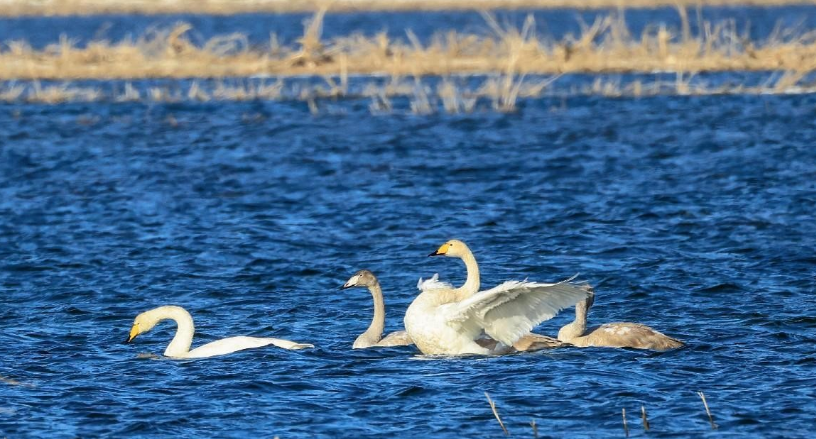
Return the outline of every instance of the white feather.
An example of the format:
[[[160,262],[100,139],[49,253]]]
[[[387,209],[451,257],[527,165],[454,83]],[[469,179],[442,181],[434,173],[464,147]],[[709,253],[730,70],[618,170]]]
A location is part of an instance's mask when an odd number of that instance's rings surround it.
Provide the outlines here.
[[[452,289],[454,288],[452,284],[439,280],[439,274],[435,273],[432,277],[426,280],[420,278],[418,282],[417,287],[421,292],[443,289]]]
[[[507,345],[511,345],[533,329],[537,325],[555,316],[561,309],[571,306],[587,297],[588,285],[584,283],[571,283],[573,277],[562,282],[550,284],[521,281],[509,281],[489,290],[484,291],[451,306],[447,313],[447,323],[455,328],[470,332],[474,326],[482,328],[491,337]]]

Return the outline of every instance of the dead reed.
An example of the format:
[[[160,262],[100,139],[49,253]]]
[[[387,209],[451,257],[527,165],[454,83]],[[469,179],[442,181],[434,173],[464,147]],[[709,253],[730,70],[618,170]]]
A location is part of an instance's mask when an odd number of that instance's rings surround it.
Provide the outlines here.
[[[27,387],[35,387],[33,383],[22,382],[12,378],[7,377],[0,375],[0,383],[3,383],[9,385]],[[16,410],[14,409],[6,409],[0,408],[0,413],[4,410]]]
[[[700,34],[692,34],[686,9],[678,8],[682,23],[678,30],[659,23],[648,27],[639,35],[631,33],[622,12],[600,17],[592,23],[581,23],[582,31],[558,41],[539,37],[531,15],[520,29],[500,25],[490,14],[484,14],[489,33],[479,35],[451,31],[433,36],[424,43],[408,30],[405,39],[392,39],[384,33],[369,37],[357,34],[326,40],[320,35],[326,10],[322,8],[305,26],[303,36],[291,47],[281,46],[273,33],[267,47],[250,46],[247,36],[239,33],[217,36],[201,44],[194,44],[188,37],[192,27],[184,22],[167,29],[154,29],[138,37],[115,42],[100,40],[81,45],[66,36],[39,51],[24,41],[9,41],[0,46],[0,80],[42,80],[263,77],[346,77],[350,75],[382,75],[394,77],[413,77],[485,74],[498,76],[492,87],[501,91],[494,107],[500,110],[512,107],[526,76],[537,75],[675,72],[682,77],[708,72],[737,71],[779,71],[786,75],[776,83],[782,88],[788,88],[816,69],[816,30],[798,31],[780,28],[764,41],[752,41],[732,20],[699,23]],[[450,105],[459,108],[469,104],[449,94]],[[338,92],[343,88],[342,82],[335,85]]]
[[[623,426],[625,434],[625,437],[629,437],[629,431],[626,418],[626,410],[624,407],[622,410],[622,416]]]
[[[502,421],[497,411],[495,403],[492,400],[487,392],[485,392],[485,395],[492,411],[494,415],[502,429],[505,435],[509,435],[509,433]]]
[[[708,405],[704,394],[701,390],[697,392],[698,395],[701,399],[704,405],[706,413],[707,413],[710,423],[712,429],[717,429],[718,427],[716,423],[714,421]]]
[[[12,378],[8,378],[3,376],[0,376],[0,382],[10,385],[20,385],[20,382]]]
[[[417,114],[449,113],[454,114],[484,111],[516,111],[520,101],[543,98],[567,98],[577,96],[601,96],[611,98],[642,98],[671,95],[697,96],[739,94],[743,95],[816,93],[816,83],[786,84],[785,73],[757,76],[755,85],[723,82],[712,84],[700,77],[688,75],[676,75],[673,80],[664,75],[642,75],[631,77],[608,75],[578,81],[569,75],[549,77],[528,76],[522,80],[518,77],[514,101],[508,100],[499,84],[505,81],[500,75],[473,77],[447,76],[440,78],[398,77],[381,78],[363,77],[348,78],[324,77],[322,83],[303,79],[245,79],[176,81],[169,80],[157,85],[152,82],[115,82],[101,81],[95,84],[55,83],[36,81],[0,83],[0,103],[33,103],[56,104],[67,102],[156,102],[283,101],[303,101],[314,115],[322,112],[326,104],[354,100],[368,100],[371,113],[378,114],[408,111]]]
[[[648,432],[650,428],[650,426],[647,415],[645,407],[645,405],[642,405],[641,410],[641,417],[642,423],[644,430]]]

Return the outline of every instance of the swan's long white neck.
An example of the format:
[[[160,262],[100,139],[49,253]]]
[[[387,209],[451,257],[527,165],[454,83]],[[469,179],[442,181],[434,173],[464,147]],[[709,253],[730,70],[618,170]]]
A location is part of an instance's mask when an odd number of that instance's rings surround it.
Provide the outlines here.
[[[166,320],[170,319],[175,321],[177,325],[176,334],[166,349],[164,355],[170,357],[184,357],[189,353],[194,333],[194,326],[192,317],[187,311],[180,307],[174,306],[165,306],[155,310],[154,318],[158,321]]]
[[[367,287],[372,295],[374,303],[374,312],[372,321],[369,327],[362,335],[376,343],[381,339],[384,328],[385,318],[385,307],[382,292],[379,283]]]
[[[480,275],[477,262],[472,252],[466,247],[465,251],[461,258],[465,264],[467,272],[467,277],[465,283],[460,287],[454,290],[458,301],[464,300],[478,292],[480,287]]]

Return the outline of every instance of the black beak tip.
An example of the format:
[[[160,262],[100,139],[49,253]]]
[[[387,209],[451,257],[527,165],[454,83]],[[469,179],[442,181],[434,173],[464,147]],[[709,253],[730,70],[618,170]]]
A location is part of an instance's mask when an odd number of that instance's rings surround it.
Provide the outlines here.
[[[341,286],[340,285],[339,289],[342,290],[350,288],[351,287],[345,284]]]
[[[428,257],[437,256],[439,255],[438,251],[434,251],[434,252],[429,254]]]
[[[123,343],[124,344],[129,344],[132,340],[129,336]]]

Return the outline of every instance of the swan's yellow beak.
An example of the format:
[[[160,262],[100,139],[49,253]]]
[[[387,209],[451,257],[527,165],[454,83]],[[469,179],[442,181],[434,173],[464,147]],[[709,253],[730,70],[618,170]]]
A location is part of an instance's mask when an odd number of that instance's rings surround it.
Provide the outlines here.
[[[135,337],[139,335],[141,331],[140,332],[139,324],[137,323],[132,326],[132,327],[130,331],[129,337],[126,342],[126,343],[130,343]]]
[[[438,256],[445,255],[450,247],[450,243],[445,243],[434,252],[428,255],[429,257],[434,256]]]

